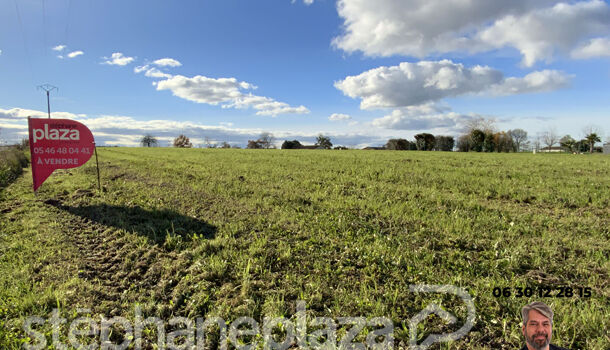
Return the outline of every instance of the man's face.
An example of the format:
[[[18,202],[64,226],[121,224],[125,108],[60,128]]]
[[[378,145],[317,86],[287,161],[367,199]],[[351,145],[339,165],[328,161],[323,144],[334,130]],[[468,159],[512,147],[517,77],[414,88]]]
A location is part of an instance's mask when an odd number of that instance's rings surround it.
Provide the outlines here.
[[[552,336],[552,328],[551,321],[545,316],[535,310],[529,310],[529,319],[526,325],[523,326],[523,334],[527,343],[531,349],[538,350],[546,349],[550,343]]]

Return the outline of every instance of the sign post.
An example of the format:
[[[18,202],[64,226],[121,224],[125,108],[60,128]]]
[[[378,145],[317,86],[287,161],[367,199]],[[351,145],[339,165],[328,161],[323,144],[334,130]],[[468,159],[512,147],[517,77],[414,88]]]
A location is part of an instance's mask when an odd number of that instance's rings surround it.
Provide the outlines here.
[[[56,169],[64,169],[75,168],[84,165],[91,157],[95,151],[95,145],[93,136],[91,132],[86,126],[79,122],[67,119],[39,119],[28,117],[29,139],[31,158],[33,181],[33,188],[35,192],[52,173]]]
[[[98,189],[100,193],[102,192],[100,178],[99,165],[98,161],[97,148],[95,142],[94,143],[94,148],[96,165],[97,175],[98,185]]]

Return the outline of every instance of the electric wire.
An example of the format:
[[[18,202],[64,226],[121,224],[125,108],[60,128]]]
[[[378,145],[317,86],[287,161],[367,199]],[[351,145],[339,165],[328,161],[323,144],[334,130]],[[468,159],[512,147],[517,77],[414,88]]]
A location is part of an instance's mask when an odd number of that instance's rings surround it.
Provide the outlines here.
[[[22,40],[24,48],[24,52],[26,56],[26,60],[28,64],[31,77],[31,80],[32,84],[35,80],[34,78],[33,67],[30,54],[29,53],[26,36],[18,5],[17,0],[14,0],[15,7],[18,21],[20,26],[22,36]]]
[[[44,43],[43,52],[43,56],[47,57],[48,55],[48,49],[49,49],[47,45],[47,38],[46,27],[47,29],[46,20],[45,1],[46,0],[42,0],[42,12],[43,22],[42,20],[43,25],[42,29],[43,33],[43,45]]]
[[[69,30],[71,17],[72,5],[72,0],[68,0],[68,8],[66,22],[65,32],[64,39],[64,43],[61,44],[67,45],[67,43],[69,39]]]

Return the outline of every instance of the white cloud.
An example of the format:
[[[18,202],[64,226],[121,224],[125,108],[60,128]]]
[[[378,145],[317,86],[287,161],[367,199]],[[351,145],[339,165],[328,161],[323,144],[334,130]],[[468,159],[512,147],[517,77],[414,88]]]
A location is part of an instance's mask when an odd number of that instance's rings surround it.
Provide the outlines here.
[[[158,91],[169,90],[176,96],[193,102],[214,105],[220,105],[224,108],[236,108],[241,109],[252,108],[256,111],[256,115],[272,116],[274,117],[281,114],[306,114],[310,112],[307,108],[303,106],[293,107],[286,103],[277,101],[268,97],[254,95],[249,92],[247,93],[243,90],[252,90],[257,89],[257,86],[246,82],[240,82],[233,78],[210,78],[203,76],[186,77],[181,75],[173,75],[165,73],[158,69],[149,65],[143,65],[134,67],[135,74],[145,72],[145,76],[153,78],[162,78],[166,79],[153,83]]]
[[[224,142],[245,146],[247,140],[256,139],[264,131],[272,132],[280,145],[283,140],[290,140],[297,139],[304,143],[314,144],[317,134],[322,131],[325,135],[330,136],[334,144],[351,145],[360,145],[383,144],[388,138],[384,136],[367,135],[363,133],[341,134],[331,133],[320,130],[309,132],[298,132],[252,128],[234,128],[232,123],[221,123],[221,126],[213,126],[189,121],[159,120],[140,120],[127,116],[108,115],[90,116],[65,112],[52,113],[54,118],[67,118],[77,120],[86,125],[93,133],[98,145],[108,144],[112,145],[137,146],[141,138],[145,134],[150,133],[158,139],[163,147],[167,145],[178,135],[185,133],[196,146],[203,144],[206,137],[213,142]],[[5,110],[0,108],[0,126],[3,132],[3,139],[12,142],[17,142],[27,135],[27,115],[46,117],[46,112],[17,108]]]
[[[180,75],[176,75],[156,83],[157,90],[170,90],[176,96],[194,102],[215,105],[221,104],[223,108],[252,108],[257,110],[256,115],[263,115],[276,116],[280,114],[305,114],[310,112],[305,106],[293,107],[283,102],[279,102],[269,97],[257,96],[250,93],[246,93],[241,90],[249,90],[255,88],[254,85],[244,82],[240,82],[233,78],[220,78],[216,79],[198,75],[190,78]]]
[[[140,73],[149,69],[150,68],[149,65],[145,65],[141,66],[138,66],[134,67],[134,73]]]
[[[11,109],[0,109],[0,119],[9,120],[25,120],[28,118],[26,117],[44,118],[48,117],[48,113],[40,111],[20,108],[13,108]],[[84,114],[76,114],[65,112],[52,112],[51,115],[54,118],[68,118],[72,119],[84,117]]]
[[[572,77],[557,71],[551,70],[545,70],[531,73],[522,78],[517,78],[513,77],[505,79],[504,83],[495,85],[490,88],[490,93],[497,95],[508,95],[528,93],[532,93],[553,91],[568,86]]]
[[[501,95],[550,91],[563,87],[568,83],[570,78],[557,71],[534,72],[523,78],[511,78],[505,79],[502,72],[485,66],[476,66],[468,68],[448,60],[440,61],[422,61],[415,63],[404,62],[396,66],[375,68],[355,76],[349,76],[342,80],[335,83],[335,87],[349,97],[362,99],[361,104],[361,109],[370,109],[415,106],[447,98],[470,94],[487,93]]]
[[[214,105],[234,101],[242,96],[241,87],[238,81],[234,78],[223,78],[215,79],[202,76],[196,76],[189,78],[181,75],[177,75],[169,79],[161,81],[157,84],[157,90],[170,90],[176,96],[181,98],[199,103],[204,103]]]
[[[67,56],[69,58],[74,58],[78,56],[82,55],[85,53],[82,51],[72,51],[74,52],[70,52]]]
[[[586,59],[598,57],[610,57],[610,38],[595,38],[575,49],[571,52],[571,57],[577,59]]]
[[[504,47],[513,47],[519,50],[523,56],[522,65],[531,66],[537,61],[541,60],[550,61],[557,51],[566,53],[591,35],[598,33],[608,33],[610,29],[610,7],[604,1],[598,0],[571,3],[559,3],[552,7],[537,9],[521,16],[508,15],[498,20],[490,27],[480,32],[477,37],[487,45],[497,48]]]
[[[174,59],[170,58],[162,58],[164,59],[159,59],[153,62],[155,65],[163,67],[177,67],[182,65],[180,62]]]
[[[383,117],[375,119],[371,122],[372,126],[383,129],[396,130],[408,130],[418,132],[426,130],[438,134],[445,134],[452,135],[463,133],[466,129],[470,121],[483,118],[488,119],[496,119],[491,116],[484,116],[474,113],[468,113],[466,114],[453,112],[449,107],[431,103],[423,105],[407,107],[396,109],[389,114]]]
[[[113,52],[110,58],[106,57],[103,57],[106,61],[103,62],[103,64],[114,65],[124,66],[134,61],[135,59],[134,57],[130,57],[124,56],[124,54],[119,52],[115,52],[114,54]]]
[[[0,119],[17,120],[21,119],[25,119],[29,116],[36,117],[44,117],[48,115],[42,112],[33,110],[18,108],[13,108],[11,109],[0,109]]]
[[[478,0],[379,0],[373,1],[351,0],[338,0],[338,14],[344,21],[344,33],[333,40],[335,46],[349,53],[359,51],[370,56],[381,56],[402,55],[424,57],[434,54],[453,52],[479,52],[505,47],[517,48],[523,56],[523,65],[530,66],[540,60],[550,60],[556,51],[568,52],[576,45],[594,35],[607,35],[610,31],[610,7],[602,0],[563,2],[556,0],[540,0],[536,1],[522,0],[500,1]]]
[[[380,128],[398,130],[430,130],[442,128],[445,129],[459,129],[464,125],[466,121],[476,116],[474,115],[465,115],[453,112],[446,113],[428,114],[420,115],[411,111],[403,109],[392,110],[392,113],[381,118],[373,120],[372,125]]]
[[[169,78],[173,77],[172,75],[164,72],[155,67],[150,67],[150,65],[145,65],[141,66],[138,66],[134,67],[134,73],[139,74],[137,73],[145,72],[144,75],[151,78]],[[155,84],[157,83],[152,83]]]
[[[66,47],[66,45],[58,45],[54,47],[53,46],[52,50],[60,52],[64,50]]]
[[[314,0],[303,0],[303,3],[308,6],[314,3]],[[297,0],[292,0],[291,2],[293,5],[296,1]]]
[[[328,119],[331,121],[344,121],[352,119],[350,118],[352,117],[346,114],[333,113]]]
[[[153,78],[170,78],[173,76],[172,75],[165,73],[156,68],[151,68],[147,70],[146,69],[145,76]]]

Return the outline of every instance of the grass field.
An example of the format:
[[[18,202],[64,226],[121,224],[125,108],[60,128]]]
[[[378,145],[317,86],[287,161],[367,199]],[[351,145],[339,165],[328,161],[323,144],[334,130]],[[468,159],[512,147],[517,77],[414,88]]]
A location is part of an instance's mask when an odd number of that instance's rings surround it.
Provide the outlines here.
[[[366,151],[255,150],[103,148],[99,150],[103,192],[98,194],[93,160],[81,168],[56,172],[34,196],[29,172],[0,192],[0,349],[18,349],[24,341],[23,320],[32,314],[47,317],[55,307],[69,320],[77,317],[77,308],[88,308],[91,315],[132,317],[136,303],[148,315],[189,317],[216,315],[232,321],[238,317],[293,316],[297,299],[306,301],[307,316],[340,316],[389,317],[393,321],[396,346],[409,340],[407,322],[431,302],[440,303],[459,318],[452,326],[434,315],[425,321],[418,336],[421,340],[429,334],[456,331],[466,319],[465,307],[459,298],[441,294],[415,294],[408,289],[411,284],[456,285],[472,294],[476,307],[476,323],[467,336],[450,344],[434,345],[430,349],[516,349],[523,345],[520,329],[520,307],[534,300],[543,300],[556,311],[552,343],[573,349],[609,349],[610,341],[610,157],[599,155],[555,155]],[[540,297],[493,296],[494,288],[542,287],[572,287],[576,294],[571,297]],[[589,298],[577,294],[579,286],[592,290]],[[51,331],[46,325],[43,329],[50,343]]]

